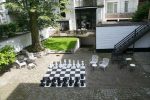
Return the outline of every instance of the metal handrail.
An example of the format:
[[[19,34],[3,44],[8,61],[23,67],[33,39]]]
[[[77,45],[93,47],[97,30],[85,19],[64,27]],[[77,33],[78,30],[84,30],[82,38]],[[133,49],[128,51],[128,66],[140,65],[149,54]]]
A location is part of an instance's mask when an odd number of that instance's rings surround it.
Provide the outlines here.
[[[114,47],[114,49],[115,49],[123,45],[124,44],[126,44],[124,43],[128,41],[132,38],[130,37],[136,37],[137,35],[137,33],[138,35],[140,31],[145,30],[145,28],[149,27],[149,25],[142,25],[138,27],[132,32],[123,39],[117,43]]]

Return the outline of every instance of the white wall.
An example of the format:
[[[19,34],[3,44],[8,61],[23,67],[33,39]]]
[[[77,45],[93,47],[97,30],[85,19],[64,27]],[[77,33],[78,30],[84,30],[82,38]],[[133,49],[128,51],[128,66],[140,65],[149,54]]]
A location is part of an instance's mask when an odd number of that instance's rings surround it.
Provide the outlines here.
[[[112,26],[110,27],[97,27],[96,30],[96,49],[113,49],[115,44],[117,43],[129,34],[135,29],[139,26]],[[144,36],[139,40],[135,43],[135,48],[149,48],[150,46],[150,33],[148,33],[148,34]]]
[[[31,45],[31,35],[32,34],[28,33],[26,34],[12,38],[8,39],[4,41],[0,42],[0,48],[4,47],[6,45],[10,45],[14,47],[16,52],[18,52],[23,49],[23,48],[28,46]]]
[[[40,35],[43,37],[42,40],[45,39],[49,38],[49,37],[55,33],[56,31],[54,28],[48,27],[46,28],[45,28],[39,31]]]
[[[31,45],[31,33],[26,33],[28,34],[25,34],[11,38],[8,39],[0,42],[0,48],[4,47],[6,45],[10,45],[14,47],[16,52],[18,52],[22,50],[24,48],[30,45]],[[52,35],[55,31],[53,31],[55,30],[50,28],[46,28],[42,30],[41,29],[40,33],[44,38],[45,39]]]
[[[69,0],[69,5],[67,5],[68,10],[70,10],[70,11],[66,13],[66,19],[70,20],[69,21],[69,26],[70,30],[75,30],[76,28],[76,17],[75,12],[74,1],[73,0]]]

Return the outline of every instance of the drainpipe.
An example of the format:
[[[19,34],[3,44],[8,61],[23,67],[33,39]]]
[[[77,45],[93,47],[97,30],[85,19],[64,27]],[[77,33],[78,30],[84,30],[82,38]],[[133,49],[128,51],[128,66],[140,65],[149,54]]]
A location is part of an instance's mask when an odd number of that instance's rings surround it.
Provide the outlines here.
[[[148,21],[149,23],[150,21],[150,8],[149,10]]]

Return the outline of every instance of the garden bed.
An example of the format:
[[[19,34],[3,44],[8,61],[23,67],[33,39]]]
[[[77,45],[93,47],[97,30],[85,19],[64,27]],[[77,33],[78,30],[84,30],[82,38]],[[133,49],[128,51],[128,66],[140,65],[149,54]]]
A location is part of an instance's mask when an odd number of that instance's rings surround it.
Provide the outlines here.
[[[48,52],[50,53],[74,53],[75,52],[78,47],[79,49],[79,39],[78,38],[70,37],[51,37],[53,38],[49,38],[43,41],[42,42],[43,46],[50,51]]]

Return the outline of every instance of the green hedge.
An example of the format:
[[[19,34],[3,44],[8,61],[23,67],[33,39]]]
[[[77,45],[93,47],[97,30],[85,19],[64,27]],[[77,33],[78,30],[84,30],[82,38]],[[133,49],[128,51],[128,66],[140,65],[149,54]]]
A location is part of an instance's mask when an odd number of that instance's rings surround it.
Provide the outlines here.
[[[136,12],[132,18],[133,21],[138,22],[143,20],[144,19],[148,19],[148,15],[150,7],[150,2],[148,1],[139,6],[138,10]]]
[[[16,53],[14,52],[14,48],[8,45],[6,45],[6,46],[0,49],[0,73],[1,73],[6,70],[10,68],[9,65],[13,63],[14,63],[14,62],[16,59]]]
[[[11,23],[7,24],[1,24],[0,27],[0,32],[1,36],[5,35],[9,37],[15,36],[15,35],[17,28],[17,24],[15,23]]]

